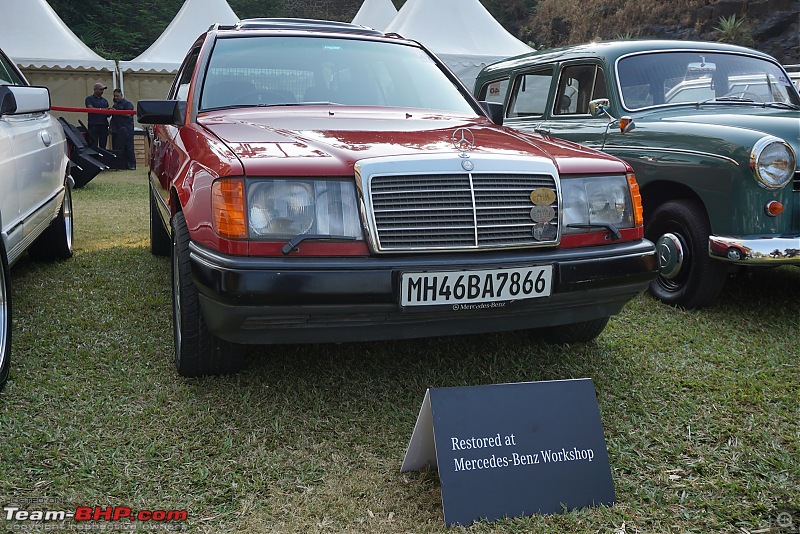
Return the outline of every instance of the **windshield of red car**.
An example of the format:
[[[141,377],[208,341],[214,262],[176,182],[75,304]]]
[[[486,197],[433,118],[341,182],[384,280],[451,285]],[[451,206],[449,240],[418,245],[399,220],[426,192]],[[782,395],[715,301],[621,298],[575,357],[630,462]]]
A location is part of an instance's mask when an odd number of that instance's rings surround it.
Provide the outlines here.
[[[230,107],[290,105],[321,103],[364,106],[419,108],[472,115],[477,114],[472,105],[423,49],[405,44],[348,38],[269,36],[256,36],[218,39],[213,50],[204,80],[200,103],[200,111]]]
[[[787,75],[778,65],[761,58],[739,54],[704,51],[672,51],[632,55],[618,60],[617,72],[624,108],[634,110],[654,106],[715,101],[719,102],[780,103],[800,105],[800,98]]]

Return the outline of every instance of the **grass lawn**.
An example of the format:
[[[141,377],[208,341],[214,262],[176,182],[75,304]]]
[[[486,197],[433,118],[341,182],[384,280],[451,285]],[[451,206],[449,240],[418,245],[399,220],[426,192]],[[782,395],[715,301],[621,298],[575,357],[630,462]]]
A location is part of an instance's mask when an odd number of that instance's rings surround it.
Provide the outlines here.
[[[146,171],[105,172],[74,194],[76,253],[70,261],[47,264],[24,259],[12,269],[14,321],[11,377],[0,399],[0,501],[5,507],[47,497],[53,505],[31,504],[28,509],[72,510],[77,506],[125,506],[137,510],[188,510],[188,522],[170,525],[196,532],[504,532],[563,533],[800,532],[800,270],[786,267],[733,278],[718,305],[698,313],[668,308],[643,295],[632,301],[593,344],[555,348],[529,339],[524,333],[373,343],[248,348],[248,369],[235,376],[186,380],[178,376],[173,367],[169,260],[149,254]],[[576,378],[594,379],[618,500],[612,507],[578,510],[561,515],[511,519],[450,529],[444,527],[438,476],[435,472],[400,473],[400,467],[426,388]],[[795,530],[778,530],[776,520],[781,512],[792,514]],[[7,531],[30,525],[3,517],[0,523]]]

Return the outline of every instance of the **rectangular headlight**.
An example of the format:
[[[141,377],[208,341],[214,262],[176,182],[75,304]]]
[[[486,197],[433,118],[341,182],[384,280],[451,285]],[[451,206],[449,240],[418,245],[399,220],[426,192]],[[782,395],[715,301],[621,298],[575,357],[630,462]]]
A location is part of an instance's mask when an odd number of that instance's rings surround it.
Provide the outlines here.
[[[273,179],[269,180],[249,180],[247,186],[248,231],[250,239],[265,240],[286,239],[305,234],[348,237],[358,239],[363,239],[354,184],[351,180],[316,180]]]
[[[570,225],[610,224],[617,228],[631,228],[635,226],[635,220],[629,185],[626,176],[586,177],[568,178],[562,179],[563,233],[573,233],[586,232],[587,228],[570,228]]]

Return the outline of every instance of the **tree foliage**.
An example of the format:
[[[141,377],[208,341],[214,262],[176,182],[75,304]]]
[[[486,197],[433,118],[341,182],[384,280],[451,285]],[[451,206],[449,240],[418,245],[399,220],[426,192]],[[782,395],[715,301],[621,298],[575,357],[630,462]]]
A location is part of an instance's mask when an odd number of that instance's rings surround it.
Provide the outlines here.
[[[118,0],[112,4],[98,0],[49,0],[50,4],[66,24],[83,42],[104,58],[118,60],[129,60],[137,56],[151,45],[161,34],[183,5],[184,0]],[[317,18],[351,21],[364,0],[227,0],[230,7],[240,18],[267,17],[294,17]],[[525,33],[524,23],[533,11],[538,0],[482,0],[483,5],[511,33],[518,36]],[[393,0],[394,4],[399,10],[406,0]]]
[[[185,0],[119,0],[112,4],[98,0],[82,0],[78,2],[71,0],[48,0],[51,6],[73,32],[87,45],[104,58],[119,60],[128,60],[137,56],[151,45],[161,34],[177,13]],[[235,13],[242,18],[287,16],[284,9],[285,0],[229,0],[228,3]]]

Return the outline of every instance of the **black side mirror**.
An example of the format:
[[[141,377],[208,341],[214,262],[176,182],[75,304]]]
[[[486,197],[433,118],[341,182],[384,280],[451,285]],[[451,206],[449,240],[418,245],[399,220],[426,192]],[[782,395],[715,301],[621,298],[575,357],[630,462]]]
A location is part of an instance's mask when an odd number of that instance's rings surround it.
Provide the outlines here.
[[[485,101],[480,101],[481,105],[489,117],[495,124],[499,125],[503,125],[504,115],[504,108],[502,103]]]
[[[179,126],[183,125],[186,113],[186,102],[179,100],[139,100],[137,103],[137,119],[140,124],[169,124]]]

